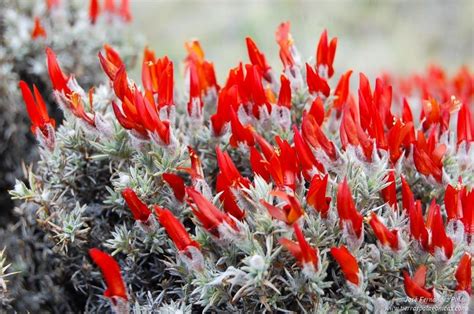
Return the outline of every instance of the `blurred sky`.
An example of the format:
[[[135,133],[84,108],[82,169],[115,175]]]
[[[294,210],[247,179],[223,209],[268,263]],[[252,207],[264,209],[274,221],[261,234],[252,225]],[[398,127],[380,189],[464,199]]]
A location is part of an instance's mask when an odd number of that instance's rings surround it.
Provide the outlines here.
[[[215,63],[219,81],[223,82],[228,70],[241,60],[248,61],[244,38],[250,34],[275,68],[281,70],[274,33],[277,26],[281,21],[291,20],[292,33],[303,60],[314,59],[317,42],[323,29],[328,28],[330,37],[335,36],[339,38],[335,64],[337,73],[341,73],[350,68],[357,72],[363,72],[373,76],[385,70],[402,75],[412,71],[422,71],[431,63],[435,62],[452,71],[465,63],[474,68],[474,0],[459,1],[455,0],[443,1],[420,0],[392,1],[350,1],[346,0],[330,1],[217,1],[193,1],[131,0],[134,17],[133,27],[145,34],[149,46],[155,50],[158,56],[167,54],[175,61],[181,61],[185,55],[184,42],[192,38],[199,38],[208,59]]]

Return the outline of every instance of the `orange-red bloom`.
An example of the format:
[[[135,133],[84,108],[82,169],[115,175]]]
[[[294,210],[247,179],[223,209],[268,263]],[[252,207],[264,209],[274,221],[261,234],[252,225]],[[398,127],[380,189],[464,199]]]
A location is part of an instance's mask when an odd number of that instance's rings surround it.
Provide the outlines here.
[[[249,57],[250,61],[253,65],[257,66],[260,71],[265,79],[269,82],[271,82],[271,76],[269,72],[270,72],[271,68],[268,64],[265,55],[259,50],[254,41],[250,37],[246,37],[246,43]]]
[[[328,213],[331,200],[331,197],[327,197],[326,194],[328,179],[328,173],[322,178],[318,175],[313,176],[306,197],[307,203],[320,213],[322,218],[327,218]]]
[[[172,188],[173,192],[174,195],[177,200],[181,202],[184,200],[185,194],[185,183],[183,179],[179,176],[175,174],[171,173],[163,173],[162,177],[165,182]]]
[[[415,131],[414,127],[413,122],[404,123],[398,118],[393,125],[387,133],[387,141],[388,149],[390,153],[390,157],[393,164],[397,162],[405,150],[409,148],[410,144],[415,141]]]
[[[399,249],[398,234],[398,230],[389,230],[378,218],[376,214],[372,212],[369,218],[369,223],[373,230],[375,235],[379,241],[383,246],[390,247],[394,251],[400,250]]]
[[[325,170],[323,165],[317,160],[308,144],[304,140],[295,125],[293,128],[294,138],[293,137],[294,143],[294,149],[296,153],[297,157],[303,173],[304,177],[309,181],[316,172],[317,170],[321,172]]]
[[[236,112],[231,108],[231,126],[232,134],[230,139],[230,143],[232,147],[238,147],[239,143],[244,144],[248,146],[253,146],[255,142],[254,137],[254,133],[252,127],[249,125],[244,126],[240,121],[238,117]]]
[[[330,141],[326,136],[317,122],[313,115],[309,114],[303,115],[302,126],[302,133],[303,137],[313,148],[318,149],[322,149],[331,160],[337,160],[336,150],[333,142]]]
[[[461,192],[461,198],[463,211],[463,215],[461,219],[464,225],[464,230],[466,235],[469,235],[471,242],[474,236],[474,189],[468,192],[465,187]]]
[[[333,246],[330,250],[331,254],[340,266],[346,280],[359,287],[360,282],[359,273],[359,269],[358,264],[356,259],[349,251],[344,245],[339,248]]]
[[[403,271],[405,291],[408,296],[415,299],[429,303],[434,302],[434,292],[432,287],[428,289],[425,287],[426,283],[426,272],[427,270],[425,265],[421,265],[415,273],[413,277],[410,277],[409,272]]]
[[[194,40],[189,42],[186,42],[185,47],[188,53],[186,60],[186,66],[190,71],[193,67],[195,72],[193,75],[195,75],[194,79],[196,84],[196,92],[203,96],[207,93],[212,89],[213,89],[217,92],[220,88],[217,83],[217,81],[213,63],[209,62],[205,58],[204,52],[198,40]]]
[[[350,77],[352,73],[352,69],[343,74],[341,77],[336,87],[334,95],[337,97],[334,101],[333,105],[335,109],[340,110],[342,109],[347,100],[349,96],[349,91]]]
[[[388,186],[383,189],[382,189],[381,193],[384,200],[387,203],[392,207],[396,209],[397,207],[397,196],[396,187],[395,176],[395,172],[394,170],[390,170],[387,175],[387,180]]]
[[[337,198],[337,208],[340,220],[340,228],[346,228],[349,233],[354,235],[358,238],[362,237],[363,217],[357,210],[353,199],[351,193],[346,177],[343,182],[338,185]]]
[[[159,222],[165,229],[168,235],[176,246],[179,251],[187,251],[188,247],[192,246],[198,249],[200,248],[199,243],[191,239],[188,233],[182,223],[174,216],[172,212],[168,210],[155,205],[154,208]]]
[[[271,192],[271,195],[275,196],[286,202],[286,203],[283,207],[279,207],[272,205],[267,202],[263,200],[260,201],[267,209],[272,217],[276,219],[284,222],[290,225],[294,224],[304,213],[299,202],[295,196],[281,191],[276,190]]]
[[[293,44],[293,39],[290,33],[290,22],[284,22],[279,25],[275,34],[277,42],[280,48],[279,55],[285,69],[292,68],[296,64],[295,59],[296,50]]]
[[[260,153],[255,147],[251,147],[250,150],[250,163],[252,171],[262,177],[267,183],[270,179],[270,173],[268,169],[269,165],[267,161]]]
[[[147,222],[151,213],[150,209],[148,208],[146,204],[141,201],[136,194],[131,188],[127,188],[122,191],[122,195],[125,201],[130,209],[135,220],[140,222],[145,223]]]
[[[306,80],[308,87],[308,91],[312,94],[319,96],[322,94],[327,98],[330,94],[330,87],[325,78],[320,77],[317,71],[315,72],[311,66],[307,63],[306,64]]]
[[[282,74],[280,78],[281,78],[281,86],[278,98],[278,100],[277,104],[280,106],[285,107],[289,109],[291,109],[292,102],[291,101],[291,89],[290,82],[286,76]]]
[[[320,37],[317,50],[316,61],[316,70],[321,73],[327,73],[327,77],[330,78],[333,76],[334,72],[333,64],[337,45],[337,38],[332,38],[328,44],[327,30],[324,30]]]
[[[467,145],[474,140],[474,126],[470,110],[468,105],[465,101],[461,107],[458,114],[457,127],[457,143],[459,146],[462,142],[466,142]]]
[[[48,125],[54,129],[55,125],[55,120],[49,117],[46,107],[46,105],[41,95],[35,85],[33,85],[33,89],[34,97],[26,82],[20,81],[19,85],[21,89],[22,94],[26,107],[28,113],[30,117],[31,123],[31,130],[35,135],[38,130],[43,134],[45,138],[49,138],[50,134],[48,132]]]
[[[470,253],[465,253],[460,260],[458,267],[456,271],[455,276],[457,282],[456,291],[466,291],[470,296],[472,293],[472,276],[471,269],[472,259]]]
[[[244,217],[245,213],[239,206],[236,197],[234,193],[238,191],[243,187],[248,188],[250,185],[250,181],[242,176],[238,170],[227,152],[222,152],[219,147],[216,147],[216,152],[219,171],[216,182],[216,192],[222,192],[220,198],[223,203],[225,211],[241,221]]]
[[[153,99],[149,93],[144,97],[138,89],[134,88],[134,92],[128,89],[128,85],[124,89],[120,88],[116,94],[123,97],[121,110],[115,102],[112,102],[114,112],[120,124],[126,129],[133,130],[143,138],[149,139],[150,133],[158,135],[160,141],[165,145],[169,145],[171,142],[171,130],[169,121],[165,120],[161,120]],[[123,77],[124,81],[128,78],[122,76],[123,70],[119,70],[117,74],[114,82],[118,82]],[[130,93],[133,95],[126,95]]]
[[[89,18],[92,24],[96,24],[95,23],[100,13],[100,8],[99,1],[97,0],[90,0],[89,7]]]
[[[415,199],[412,191],[411,190],[410,186],[403,175],[401,175],[402,189],[402,203],[403,209],[407,210],[409,214],[410,213],[410,209],[414,207],[415,203]]]
[[[32,39],[36,39],[40,37],[46,37],[47,35],[46,31],[42,25],[40,20],[39,17],[35,17],[34,20],[34,27],[31,33],[31,37]]]
[[[115,304],[116,300],[113,298],[121,298],[125,300],[128,300],[127,292],[126,287],[120,272],[120,268],[118,264],[114,258],[108,254],[96,248],[93,248],[88,251],[90,256],[94,262],[100,269],[102,273],[107,286],[107,288],[104,293],[104,295],[112,300]]]
[[[443,165],[442,160],[447,148],[445,144],[436,145],[437,141],[435,137],[435,129],[432,129],[430,136],[430,140],[427,142],[422,131],[418,131],[418,136],[414,148],[414,152],[413,156],[416,169],[422,174],[426,176],[432,175],[438,182],[442,182],[442,169]]]
[[[280,238],[279,243],[291,253],[295,258],[299,264],[303,267],[308,264],[313,266],[316,271],[318,268],[318,252],[317,248],[313,248],[306,240],[303,233],[300,228],[298,224],[293,224],[294,231],[298,242],[295,242],[286,238]]]
[[[446,211],[448,220],[459,219],[463,216],[463,208],[461,198],[461,191],[465,189],[465,187],[459,188],[461,187],[455,187],[451,185],[447,185],[445,192],[444,201]]]
[[[341,120],[340,129],[340,135],[342,146],[345,150],[349,144],[356,147],[360,147],[364,153],[367,160],[370,161],[372,160],[373,145],[372,141],[362,128],[360,124],[360,116],[355,103],[352,101],[343,107],[343,115]]]
[[[142,81],[145,91],[151,92],[154,94],[158,94],[158,110],[166,106],[170,106],[174,105],[173,91],[174,87],[174,70],[173,63],[167,56],[157,59],[153,51],[145,47],[144,58],[142,65]]]
[[[436,255],[437,251],[438,252],[443,254],[443,259],[449,260],[453,253],[453,241],[447,236],[444,225],[440,210],[440,206],[433,201],[428,212],[432,213],[432,225],[430,219],[430,214],[428,216],[428,220],[427,224],[429,224],[431,228],[431,236],[432,234],[431,243],[431,247],[432,253]]]
[[[221,235],[219,228],[222,224],[226,224],[237,232],[239,230],[234,221],[231,217],[217,208],[200,193],[192,188],[187,187],[186,192],[190,199],[188,203],[191,207],[192,211],[201,223],[204,229],[219,239]]]
[[[105,73],[106,73],[110,80],[114,81],[115,80],[115,76],[117,72],[124,64],[118,52],[109,45],[108,44],[104,44],[105,57],[103,56],[101,52],[99,52],[98,57],[99,55],[99,60]]]
[[[130,9],[129,0],[121,0],[121,2],[119,10],[119,14],[123,19],[126,22],[130,22],[132,19],[132,17]]]
[[[428,231],[425,225],[423,216],[422,209],[421,201],[417,200],[414,204],[407,208],[409,216],[410,226],[410,231],[411,235],[421,246],[425,251],[429,251],[428,235]]]
[[[72,92],[68,85],[69,77],[66,76],[61,69],[58,63],[57,58],[55,54],[51,48],[47,47],[46,49],[47,59],[47,65],[50,78],[52,85],[54,90],[56,90],[60,92],[64,92],[65,95],[70,95]]]

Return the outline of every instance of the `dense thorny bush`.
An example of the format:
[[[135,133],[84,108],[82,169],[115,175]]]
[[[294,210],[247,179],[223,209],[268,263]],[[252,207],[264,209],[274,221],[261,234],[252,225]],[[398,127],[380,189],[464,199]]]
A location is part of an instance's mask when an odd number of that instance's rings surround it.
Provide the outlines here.
[[[23,81],[20,85],[41,152],[41,159],[29,172],[28,183],[18,181],[11,196],[26,202],[21,208],[26,217],[35,216],[53,249],[47,263],[53,274],[41,274],[55,286],[64,310],[83,306],[90,313],[111,308],[118,312],[165,312],[213,310],[230,312],[295,311],[323,312],[349,310],[384,312],[404,306],[454,307],[467,312],[471,290],[471,255],[473,251],[473,135],[473,75],[465,67],[452,77],[433,66],[426,74],[405,78],[383,76],[373,84],[361,73],[358,88],[350,88],[351,71],[345,72],[336,83],[333,68],[337,39],[328,40],[326,31],[320,37],[315,60],[303,65],[287,23],[282,23],[275,34],[284,68],[279,78],[250,37],[246,40],[250,62],[231,69],[223,86],[218,84],[212,63],[206,59],[198,41],[189,42],[184,62],[186,91],[177,93],[174,84],[174,62],[166,57],[158,58],[148,48],[144,51],[141,86],[130,79],[119,53],[107,45],[98,58],[110,82],[84,92],[80,78],[64,73],[53,50],[47,49],[47,64],[56,99],[66,118],[56,127],[40,100]],[[104,285],[96,265],[100,268],[107,287],[104,293]],[[71,295],[76,295],[76,305],[71,300]]]

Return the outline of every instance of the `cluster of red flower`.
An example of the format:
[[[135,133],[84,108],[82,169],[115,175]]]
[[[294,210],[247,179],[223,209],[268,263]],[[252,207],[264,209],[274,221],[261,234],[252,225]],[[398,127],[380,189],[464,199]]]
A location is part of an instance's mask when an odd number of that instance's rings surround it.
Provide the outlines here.
[[[390,78],[377,79],[373,92],[367,77],[360,73],[358,100],[351,94],[349,86],[351,70],[342,75],[333,90],[328,81],[334,74],[333,64],[337,45],[337,39],[328,40],[326,31],[321,35],[314,65],[302,65],[291,35],[289,23],[282,23],[276,33],[284,70],[278,83],[265,57],[250,37],[246,40],[250,63],[231,69],[225,85],[218,86],[212,62],[206,60],[198,41],[186,44],[188,55],[185,60],[189,89],[188,115],[190,119],[202,119],[206,96],[216,96],[216,109],[208,124],[216,138],[231,132],[230,145],[250,152],[249,160],[253,173],[277,187],[271,194],[285,204],[279,206],[260,200],[271,216],[293,227],[297,242],[281,237],[280,242],[296,259],[301,266],[318,270],[319,252],[307,242],[298,222],[305,212],[296,194],[297,186],[305,181],[310,183],[305,202],[319,213],[322,219],[327,218],[332,200],[327,190],[329,174],[324,164],[339,161],[342,153],[323,131],[323,124],[329,120],[340,121],[339,131],[342,150],[356,149],[363,161],[369,164],[386,154],[393,167],[404,158],[412,158],[417,171],[436,184],[447,184],[444,200],[448,221],[459,221],[470,244],[474,230],[474,193],[460,182],[457,186],[448,185],[443,175],[443,159],[448,146],[439,139],[451,136],[448,131],[451,116],[457,112],[456,150],[467,150],[474,139],[473,113],[471,109],[474,94],[472,74],[464,68],[451,81],[441,72],[434,71],[431,75],[401,82],[399,91],[393,95],[402,101],[393,104]],[[156,58],[152,51],[145,49],[142,73],[143,91],[129,78],[124,64],[116,51],[106,45],[98,57],[119,101],[113,103],[113,109],[119,123],[134,136],[143,140],[151,140],[165,148],[176,143],[173,133],[174,92],[173,62],[166,57]],[[189,146],[191,168],[183,169],[191,175],[193,186],[186,186],[182,177],[175,173],[164,173],[163,180],[173,189],[176,200],[188,203],[200,224],[215,238],[225,238],[230,232],[239,233],[239,222],[245,222],[246,212],[240,206],[236,195],[246,193],[252,182],[240,173],[228,153],[216,148],[218,169],[216,188],[223,206],[223,212],[210,202],[196,186],[205,178],[198,154]],[[409,229],[414,245],[442,260],[449,260],[453,254],[454,241],[447,235],[439,205],[434,200],[429,207],[425,223],[421,201],[416,199],[402,175],[402,209],[409,218]],[[125,189],[123,196],[137,221],[146,224],[154,213],[180,252],[186,253],[191,247],[200,250],[200,245],[192,239],[180,221],[168,210],[155,205],[153,212],[129,189]],[[364,218],[356,207],[348,182],[345,178],[337,186],[336,206],[341,228],[344,234],[359,244],[364,241]],[[54,89],[64,97],[73,114],[95,128],[94,111],[86,112],[80,95],[75,90],[70,78],[62,72],[52,51],[47,49],[48,67]],[[54,135],[49,130],[54,129],[54,121],[48,117],[43,101],[34,87],[35,101],[25,83],[20,83],[33,126],[32,131],[46,138]],[[293,134],[293,143],[278,136],[274,137],[275,147],[255,130],[276,111],[280,114],[289,111]],[[117,267],[112,259],[103,257],[103,253],[93,249],[90,254],[101,268],[109,287],[106,294],[126,298],[126,292]],[[404,246],[398,229],[391,229],[372,211],[366,220],[382,247],[396,252]],[[349,283],[359,287],[363,281],[357,260],[344,245],[329,250]],[[421,266],[412,279],[404,272],[406,293],[411,297],[433,298],[433,289],[425,288],[426,266]],[[456,272],[458,283],[456,289],[471,292],[471,256],[466,252]],[[303,112],[300,125],[294,122],[300,118],[292,116],[292,93],[300,93],[305,90],[309,92],[311,106]],[[381,193],[383,200],[398,211],[398,204],[395,171],[387,173],[387,185]],[[421,125],[416,129],[411,106],[406,97],[413,95],[415,89],[422,90]],[[306,84],[302,80],[305,68]]]

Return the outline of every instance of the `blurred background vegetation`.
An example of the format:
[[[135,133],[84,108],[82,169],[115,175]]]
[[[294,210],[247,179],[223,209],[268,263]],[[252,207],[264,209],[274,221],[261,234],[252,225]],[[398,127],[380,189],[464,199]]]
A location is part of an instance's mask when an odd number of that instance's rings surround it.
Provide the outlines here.
[[[277,1],[235,1],[131,0],[134,17],[133,26],[137,32],[143,32],[147,39],[147,44],[156,51],[157,56],[168,55],[175,61],[182,60],[185,55],[184,42],[192,38],[199,38],[208,59],[215,62],[219,82],[223,83],[229,68],[237,65],[240,60],[247,61],[244,37],[250,35],[266,55],[271,65],[277,69],[281,68],[274,36],[275,29],[280,22],[289,20],[292,24],[292,34],[304,61],[313,60],[320,33],[327,27],[330,36],[339,38],[335,64],[337,73],[341,73],[348,69],[374,76],[383,71],[400,74],[423,71],[430,63],[438,63],[452,72],[464,64],[474,67],[474,1],[441,0],[357,1],[342,0],[330,1],[305,1],[299,0]],[[177,79],[182,79],[182,75],[178,75]]]

